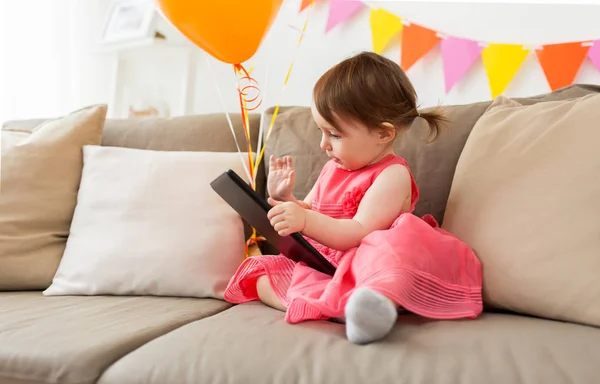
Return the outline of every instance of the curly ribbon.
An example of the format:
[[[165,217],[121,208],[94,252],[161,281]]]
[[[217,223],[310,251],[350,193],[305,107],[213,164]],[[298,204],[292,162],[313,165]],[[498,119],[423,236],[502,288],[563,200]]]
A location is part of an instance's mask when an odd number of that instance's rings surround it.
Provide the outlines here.
[[[252,233],[245,245],[245,252],[246,258],[250,256],[255,256],[260,255],[260,249],[258,245],[258,243],[262,241],[266,241],[266,239],[262,236],[258,236],[255,229],[253,227],[252,229]]]
[[[239,145],[231,117],[226,109],[224,100],[219,85],[217,81],[210,61],[207,54],[205,58],[206,63],[209,68],[210,72],[213,73],[212,77],[216,92],[221,103],[228,125],[233,137],[242,165],[247,176],[249,180],[253,180],[252,179],[250,172],[242,155],[242,152]]]
[[[252,177],[250,180],[252,188],[256,190],[256,179],[258,164],[254,165],[251,158],[251,133],[249,119],[249,113],[259,107],[262,102],[261,94],[257,81],[245,70],[243,66],[239,65],[236,70],[241,77],[238,80],[237,87],[244,132],[245,132],[248,148],[248,160],[250,165]],[[252,98],[251,92],[256,93]],[[248,104],[254,104],[251,106]]]

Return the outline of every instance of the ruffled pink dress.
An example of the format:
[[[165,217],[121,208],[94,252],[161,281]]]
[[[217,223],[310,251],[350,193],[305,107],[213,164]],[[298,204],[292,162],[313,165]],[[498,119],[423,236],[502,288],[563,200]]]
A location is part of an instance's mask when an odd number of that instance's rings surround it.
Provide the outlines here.
[[[412,185],[412,202],[410,212],[401,213],[389,229],[372,232],[363,239],[358,247],[343,252],[325,246],[307,238],[309,242],[337,268],[334,276],[323,274],[301,263],[296,263],[282,255],[264,255],[246,258],[231,279],[224,293],[224,300],[236,304],[259,300],[256,288],[257,277],[266,274],[276,294],[287,309],[285,320],[290,323],[337,318],[344,316],[344,308],[350,296],[356,288],[367,287],[384,295],[406,310],[425,317],[436,319],[476,318],[482,311],[482,272],[480,262],[470,247],[448,232],[439,227],[431,215],[420,218],[412,214],[419,195],[418,188],[411,173]],[[347,219],[353,217],[364,194],[381,172],[390,165],[400,164],[409,168],[405,160],[395,155],[388,155],[379,162],[355,171],[344,170],[331,160],[325,165],[317,180],[312,205],[313,210],[334,218]]]

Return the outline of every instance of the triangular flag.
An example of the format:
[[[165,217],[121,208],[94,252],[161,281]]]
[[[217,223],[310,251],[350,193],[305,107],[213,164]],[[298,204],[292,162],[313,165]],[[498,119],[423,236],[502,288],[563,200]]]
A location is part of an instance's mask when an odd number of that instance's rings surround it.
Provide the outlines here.
[[[449,37],[441,41],[441,50],[443,65],[445,85],[446,92],[449,92],[456,82],[462,78],[479,57],[483,48],[476,41],[459,38]]]
[[[301,12],[305,9],[312,4],[313,0],[302,0],[302,1],[299,12]]]
[[[402,33],[401,60],[401,67],[406,71],[412,67],[412,65],[425,55],[437,44],[440,39],[437,35],[436,31],[414,24],[404,26]]]
[[[363,8],[364,4],[360,1],[348,0],[331,0],[327,22],[325,32],[329,31],[340,23],[346,20],[351,17]]]
[[[600,40],[596,40],[590,48],[588,52],[588,56],[591,60],[597,69],[600,70]]]
[[[544,45],[542,49],[535,52],[542,67],[552,91],[553,90],[572,84],[590,47],[586,46],[582,46],[581,42],[567,43]]]
[[[482,58],[487,74],[492,96],[494,98],[502,93],[518,71],[529,52],[522,45],[504,44],[489,44],[481,53]]]
[[[383,9],[372,9],[370,15],[370,23],[372,32],[373,50],[376,53],[381,54],[387,47],[391,39],[401,32],[403,27],[401,18]]]

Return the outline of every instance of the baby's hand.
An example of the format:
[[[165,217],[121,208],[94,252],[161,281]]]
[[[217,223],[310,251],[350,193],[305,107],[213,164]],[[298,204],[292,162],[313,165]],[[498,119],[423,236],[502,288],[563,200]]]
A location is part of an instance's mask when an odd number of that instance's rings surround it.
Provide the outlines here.
[[[267,183],[267,188],[269,196],[279,201],[286,201],[293,200],[293,191],[295,184],[295,169],[292,158],[289,155],[282,158],[275,159],[273,155],[270,155],[269,172]]]
[[[274,207],[268,212],[268,217],[273,228],[277,231],[280,236],[286,236],[296,232],[300,232],[304,230],[306,219],[306,211],[294,202],[285,202],[277,201],[271,198],[267,201]]]

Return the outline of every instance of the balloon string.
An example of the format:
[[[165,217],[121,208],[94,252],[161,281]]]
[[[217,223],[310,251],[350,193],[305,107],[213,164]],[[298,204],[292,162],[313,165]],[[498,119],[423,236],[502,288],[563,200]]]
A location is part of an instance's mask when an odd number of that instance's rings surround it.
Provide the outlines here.
[[[224,100],[218,83],[215,75],[210,61],[207,54],[205,56],[205,60],[209,69],[213,76],[211,76],[213,80],[215,87],[218,96],[225,114],[227,122],[233,137],[238,152],[245,172],[248,178],[252,180],[250,172],[243,158],[241,149],[239,145],[233,124],[230,116],[226,109]]]
[[[250,84],[257,83],[255,79],[251,77],[249,72],[240,64],[233,64],[235,74],[241,76],[238,80],[238,84],[237,88],[240,107],[240,111],[244,133],[246,138],[247,144],[248,162],[250,166],[250,183],[252,188],[256,190],[256,173],[257,166],[255,167],[253,162],[251,142],[252,138],[251,134],[249,118],[249,111],[256,109],[258,106],[251,108],[248,107],[248,102],[252,102],[258,99],[260,97],[259,93],[256,97],[249,99],[247,91],[253,89],[258,92],[259,90],[258,86],[252,85],[240,86],[239,82],[247,81]],[[247,259],[250,255],[250,248],[254,246],[258,246],[258,243],[267,240],[262,236],[258,236],[255,228],[251,226],[252,232],[245,244],[245,256]]]
[[[302,29],[293,55],[292,60],[286,74],[283,85],[282,90],[282,95],[286,88],[295,62],[295,58],[303,39],[305,32],[307,28],[309,17],[311,12],[314,7],[315,0],[312,0]],[[280,106],[279,102],[275,107],[272,118],[267,131],[267,135],[265,139],[262,147],[259,152],[254,168],[257,168],[263,158],[266,145],[267,141],[269,138],[279,112]]]
[[[257,159],[263,145],[265,126],[264,122],[265,120],[265,113],[260,113],[259,126],[258,140],[257,145]],[[267,60],[265,67],[265,71],[264,75],[263,86],[262,99],[265,100],[266,98],[266,91],[268,88],[269,69],[270,65],[270,60]],[[259,163],[257,161],[256,166],[258,167]],[[270,42],[269,45],[273,45]]]

